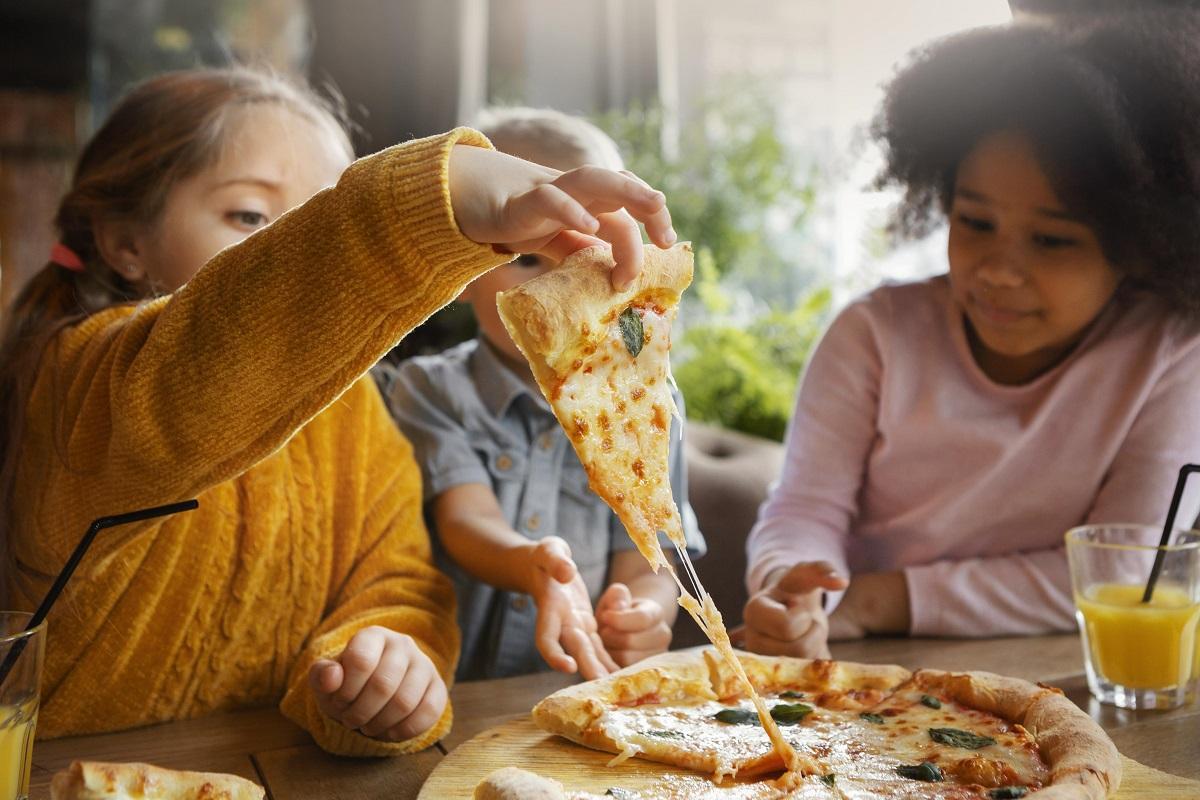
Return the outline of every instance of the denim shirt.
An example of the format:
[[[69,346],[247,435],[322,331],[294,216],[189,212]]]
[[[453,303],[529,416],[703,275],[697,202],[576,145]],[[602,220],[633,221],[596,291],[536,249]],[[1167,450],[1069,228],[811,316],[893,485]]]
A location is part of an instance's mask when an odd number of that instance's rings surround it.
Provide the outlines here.
[[[478,338],[436,355],[412,358],[398,367],[382,366],[375,368],[392,414],[412,445],[423,478],[423,496],[438,565],[455,583],[463,645],[456,679],[467,680],[508,676],[549,669],[535,647],[536,605],[528,595],[502,591],[470,576],[455,564],[441,545],[432,516],[431,500],[454,486],[476,482],[491,487],[510,526],[533,541],[553,534],[565,539],[594,604],[605,587],[611,554],[635,547],[616,516],[589,487],[586,472],[544,398],[501,361],[490,344]],[[705,545],[688,502],[681,424],[673,419],[670,441],[670,481],[692,557],[703,555]],[[675,401],[683,415],[683,400],[676,392]],[[669,554],[672,546],[664,536],[660,538]]]

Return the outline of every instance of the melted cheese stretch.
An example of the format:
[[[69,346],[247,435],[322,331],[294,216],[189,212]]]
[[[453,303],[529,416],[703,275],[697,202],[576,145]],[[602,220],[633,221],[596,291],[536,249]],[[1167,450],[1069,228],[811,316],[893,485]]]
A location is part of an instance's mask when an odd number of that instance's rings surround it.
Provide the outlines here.
[[[767,734],[787,771],[803,775],[822,774],[826,771],[813,759],[799,754],[784,738],[764,702],[749,679],[733,650],[722,616],[709,595],[704,589],[686,551],[681,551],[686,567],[695,580],[697,590],[703,598],[703,604],[696,600],[680,582],[673,567],[669,568],[679,587],[681,593],[679,604],[691,615],[737,677],[757,712],[762,727]]]
[[[610,504],[655,572],[664,565],[680,587],[680,605],[691,615],[733,671],[757,709],[763,727],[788,771],[813,774],[822,772],[815,760],[799,756],[785,740],[734,654],[723,620],[692,567],[677,509],[670,491],[668,462],[670,417],[676,412],[669,388],[670,323],[665,309],[646,307],[638,309],[644,332],[643,347],[637,357],[630,354],[616,319],[609,327],[603,340],[575,364],[575,371],[565,377],[549,399],[587,469],[594,490]],[[677,546],[689,575],[695,578],[699,600],[679,581],[673,563],[663,555],[656,536],[661,529]]]

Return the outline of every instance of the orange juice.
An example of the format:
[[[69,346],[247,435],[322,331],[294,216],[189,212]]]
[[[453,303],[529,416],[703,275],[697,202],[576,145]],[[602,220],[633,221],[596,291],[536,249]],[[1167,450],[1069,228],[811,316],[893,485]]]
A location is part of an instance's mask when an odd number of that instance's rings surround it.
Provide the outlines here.
[[[14,800],[27,797],[38,704],[34,701],[21,706],[0,705],[0,800]]]
[[[1200,675],[1200,650],[1197,646],[1197,629],[1200,622],[1200,601],[1194,600],[1180,587],[1160,584],[1156,587],[1150,604],[1141,603],[1145,586],[1109,583],[1089,586],[1084,597],[1076,593],[1075,598],[1095,669],[1111,682],[1135,689],[1160,689],[1179,686]]]

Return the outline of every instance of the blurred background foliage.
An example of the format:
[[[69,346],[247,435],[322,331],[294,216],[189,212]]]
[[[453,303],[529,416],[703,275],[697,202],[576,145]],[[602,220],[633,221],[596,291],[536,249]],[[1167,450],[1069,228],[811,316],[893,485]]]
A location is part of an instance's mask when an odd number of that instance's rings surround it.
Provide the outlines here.
[[[674,374],[685,400],[688,417],[771,439],[782,440],[791,414],[798,379],[825,324],[831,307],[832,293],[826,286],[811,290],[790,309],[770,311],[742,325],[717,312],[703,321],[685,326],[673,346]],[[699,259],[695,287],[702,298],[712,298],[717,284],[708,258]]]

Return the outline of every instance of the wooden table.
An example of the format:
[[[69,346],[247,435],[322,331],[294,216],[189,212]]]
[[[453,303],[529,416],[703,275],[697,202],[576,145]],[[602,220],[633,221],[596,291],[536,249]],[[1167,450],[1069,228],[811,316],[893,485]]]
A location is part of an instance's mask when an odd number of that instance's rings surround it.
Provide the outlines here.
[[[35,745],[32,800],[48,798],[50,776],[76,758],[123,761],[142,760],[172,768],[228,772],[246,776],[266,786],[273,800],[300,798],[386,798],[392,800],[415,797],[420,785],[445,754],[479,732],[528,711],[539,699],[573,681],[568,675],[546,673],[522,677],[460,684],[451,692],[456,718],[454,729],[437,747],[419,754],[391,759],[352,759],[329,756],[314,746],[307,734],[270,709],[236,712],[112,734],[41,742]],[[1056,685],[1101,723],[1124,755],[1162,771],[1200,780],[1200,702],[1169,712],[1125,711],[1100,705],[1089,697],[1083,676],[1079,639],[1074,634],[1020,639],[960,640],[874,639],[833,645],[834,658],[870,662],[892,662],[911,668],[922,666],[953,670],[982,669]]]

